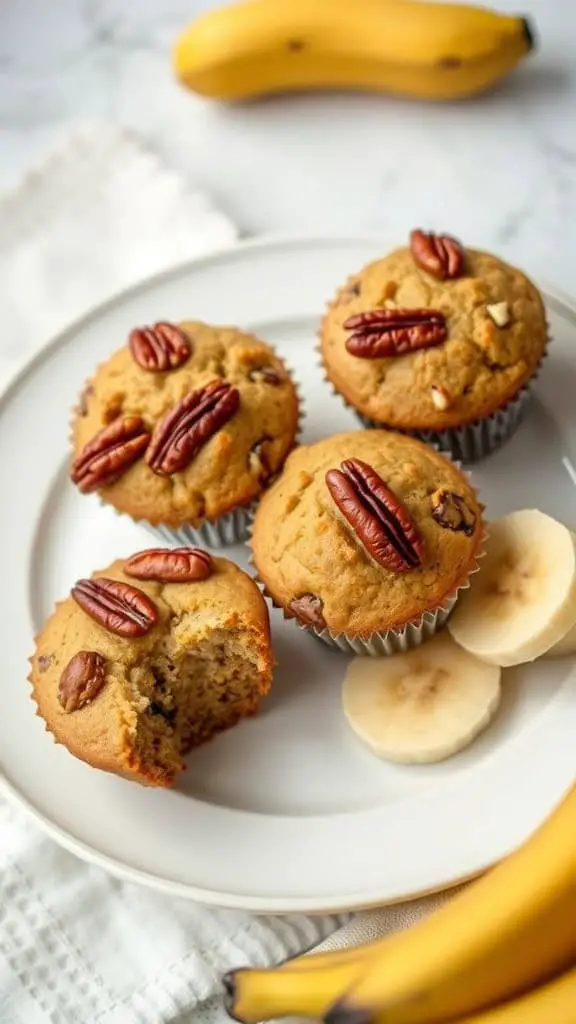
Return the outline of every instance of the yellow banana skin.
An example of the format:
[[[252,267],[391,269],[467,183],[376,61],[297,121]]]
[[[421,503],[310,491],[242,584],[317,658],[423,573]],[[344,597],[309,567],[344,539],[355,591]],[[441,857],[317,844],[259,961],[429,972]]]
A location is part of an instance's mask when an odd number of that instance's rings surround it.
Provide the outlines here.
[[[349,89],[390,93],[431,100],[449,100],[469,96],[488,88],[512,70],[533,46],[533,37],[527,20],[468,5],[420,2],[411,0],[248,0],[242,3],[220,8],[198,17],[177,39],[173,57],[176,76],[192,90],[206,97],[228,101],[244,100],[272,93],[320,89]]]
[[[523,847],[429,918],[394,938],[376,959],[371,957],[368,971],[324,1017],[329,1024],[358,1024],[375,1020],[380,1024],[426,1024],[454,1020],[510,998],[574,964],[576,960],[576,786],[557,809]]]
[[[349,951],[299,959],[268,970],[239,970],[226,977],[229,1012],[245,1024],[293,1015],[342,1024],[437,1024],[472,1014],[535,985],[576,963],[576,786],[531,838],[519,849],[440,910],[406,931]],[[562,1024],[552,1017],[540,1024]]]
[[[573,1024],[576,1020],[576,967],[549,983],[528,993],[516,1000],[507,1002],[478,1015],[459,1020],[456,1024]],[[377,1019],[376,1024],[381,1024]],[[386,1018],[382,1018],[382,1023]]]
[[[289,963],[273,969],[240,969],[229,974],[225,980],[228,1013],[236,1020],[246,1024],[252,1024],[294,1015],[319,1021],[338,995],[352,985],[367,971],[367,947],[362,947],[359,957],[338,957],[335,962],[325,962],[321,964],[311,964],[309,969],[305,969],[302,961],[297,961],[298,966],[293,968]]]

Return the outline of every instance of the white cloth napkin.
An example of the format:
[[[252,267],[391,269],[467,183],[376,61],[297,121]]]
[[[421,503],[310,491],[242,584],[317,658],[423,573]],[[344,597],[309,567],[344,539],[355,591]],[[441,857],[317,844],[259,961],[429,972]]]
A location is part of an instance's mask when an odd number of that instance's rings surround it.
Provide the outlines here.
[[[58,848],[19,810],[0,796],[0,1024],[223,1024],[227,1020],[220,998],[221,973],[240,964],[270,964],[315,945],[331,934],[330,945],[354,944],[406,925],[432,908],[433,900],[356,917],[344,930],[336,931],[349,916],[258,918],[240,912],[213,911],[115,880]],[[16,192],[0,198],[0,304],[3,328],[0,343],[0,387],[36,348],[71,320],[123,288],[194,255],[231,243],[236,238],[236,227],[203,196],[195,192],[126,133],[106,124],[83,129],[51,156],[42,168],[30,174]]]

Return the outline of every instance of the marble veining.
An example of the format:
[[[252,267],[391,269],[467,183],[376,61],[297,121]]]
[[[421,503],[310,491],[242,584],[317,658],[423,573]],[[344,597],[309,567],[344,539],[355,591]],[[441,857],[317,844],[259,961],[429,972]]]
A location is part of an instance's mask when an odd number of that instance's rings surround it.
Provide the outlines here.
[[[493,93],[466,102],[430,105],[380,96],[352,95],[309,95],[234,106],[206,102],[185,91],[172,79],[169,50],[176,33],[199,11],[215,4],[205,0],[142,0],[128,5],[122,0],[4,0],[0,7],[0,187],[10,187],[75,125],[92,118],[108,117],[136,131],[152,149],[190,180],[208,190],[247,235],[277,230],[383,230],[401,243],[412,224],[447,229],[473,245],[489,247],[568,291],[576,291],[572,268],[576,249],[576,5],[567,2],[494,0],[494,6],[532,16],[540,41],[537,53]]]

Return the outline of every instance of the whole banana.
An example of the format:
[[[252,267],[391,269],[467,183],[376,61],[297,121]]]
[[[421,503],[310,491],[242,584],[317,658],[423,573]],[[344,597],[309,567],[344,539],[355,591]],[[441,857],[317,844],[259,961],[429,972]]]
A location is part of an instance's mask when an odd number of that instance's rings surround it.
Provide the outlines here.
[[[534,35],[527,20],[468,5],[389,0],[249,0],[202,14],[179,36],[174,51],[175,75],[192,90],[204,96],[224,100],[241,100],[266,94],[298,90],[347,88],[393,93],[430,100],[449,100],[483,91],[508,73],[534,47]]]
[[[324,1017],[328,1024],[354,1024],[376,1020],[392,1024],[434,1024],[475,1012],[510,997],[570,966],[576,959],[576,786],[556,811],[522,848],[428,919],[396,937],[369,966],[367,972]]]
[[[254,1022],[292,1014],[318,1019],[322,1017],[331,1024],[435,1024],[476,1012],[539,983],[576,962],[576,786],[528,842],[432,916],[405,931],[347,952],[303,959],[263,971],[242,970],[229,974],[225,981],[230,1012],[241,1022]]]

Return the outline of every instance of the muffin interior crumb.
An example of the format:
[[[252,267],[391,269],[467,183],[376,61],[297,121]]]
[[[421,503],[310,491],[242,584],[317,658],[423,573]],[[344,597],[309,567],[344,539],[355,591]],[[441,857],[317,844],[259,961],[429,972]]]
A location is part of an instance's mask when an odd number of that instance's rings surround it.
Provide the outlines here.
[[[210,635],[195,642],[178,643],[171,632],[164,635],[142,665],[133,665],[128,678],[131,705],[135,713],[135,730],[133,742],[136,754],[150,775],[171,780],[183,767],[182,755],[238,721],[242,717],[255,712],[259,703],[258,668],[249,646],[249,638],[245,632],[214,630]]]

